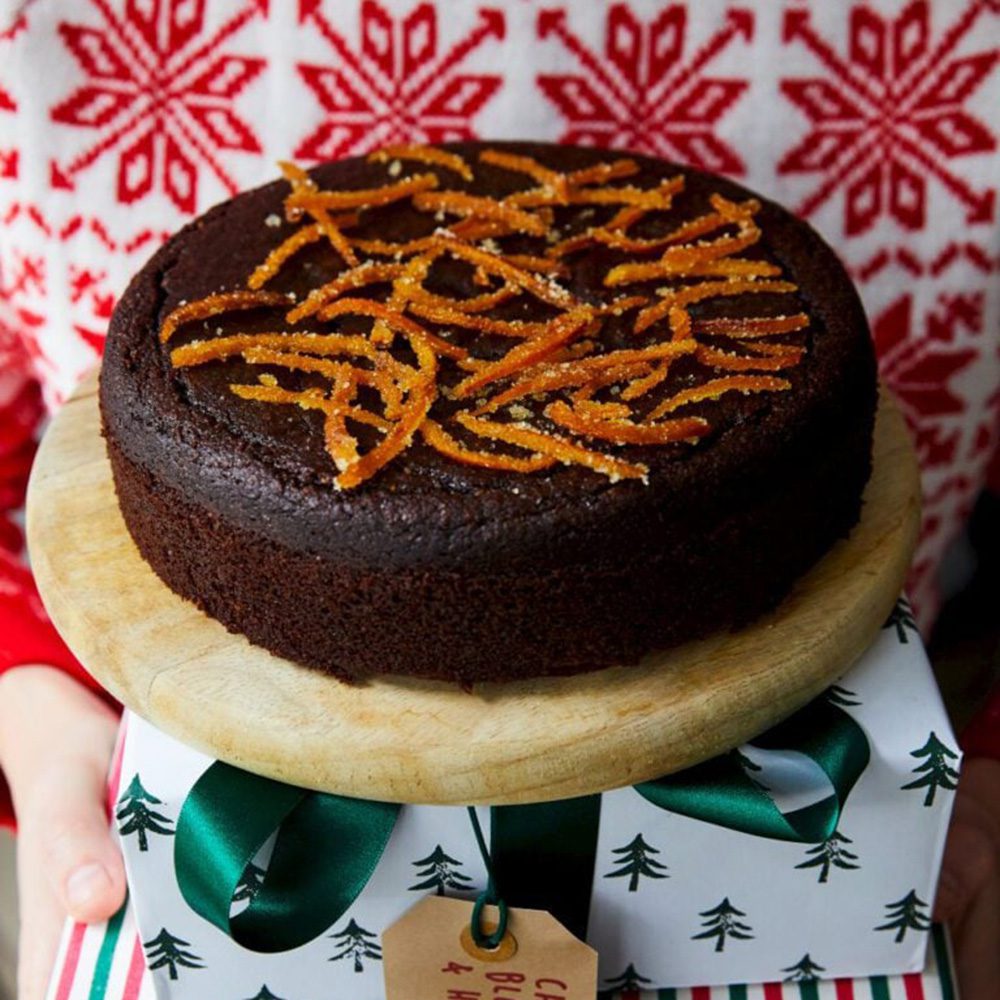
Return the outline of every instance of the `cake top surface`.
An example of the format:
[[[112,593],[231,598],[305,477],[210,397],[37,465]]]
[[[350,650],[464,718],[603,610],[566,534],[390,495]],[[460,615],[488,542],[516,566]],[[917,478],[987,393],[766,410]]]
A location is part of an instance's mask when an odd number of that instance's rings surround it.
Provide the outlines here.
[[[310,173],[285,164],[286,179],[256,213],[203,227],[165,281],[169,309],[161,313],[160,340],[191,399],[253,433],[268,432],[310,459],[314,475],[337,489],[356,489],[406,458],[415,440],[417,454],[518,479],[570,465],[610,479],[648,481],[651,469],[715,438],[745,411],[732,398],[788,393],[816,332],[817,320],[768,233],[759,199],[733,196],[723,183],[648,159],[551,147],[524,151],[501,144],[471,147],[397,147]],[[234,235],[228,267],[210,254],[220,230]]]
[[[695,532],[723,505],[751,503],[795,449],[826,438],[863,395],[874,393],[870,336],[852,284],[830,248],[805,224],[783,209],[722,178],[639,155],[536,143],[474,142],[427,148],[398,148],[302,170],[215,207],[172,238],[134,279],[113,315],[103,374],[106,426],[132,455],[172,485],[290,545],[362,562],[550,559],[578,545],[600,546],[594,523],[633,523],[638,538],[650,516],[681,519]]]

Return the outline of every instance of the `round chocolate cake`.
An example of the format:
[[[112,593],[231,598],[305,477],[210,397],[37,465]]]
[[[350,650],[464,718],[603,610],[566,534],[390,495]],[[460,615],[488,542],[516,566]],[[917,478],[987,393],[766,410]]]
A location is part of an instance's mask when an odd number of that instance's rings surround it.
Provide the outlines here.
[[[304,171],[286,164],[283,179],[219,205],[172,238],[134,279],[114,313],[100,378],[103,423],[122,515],[144,558],[172,589],[224,624],[277,654],[350,680],[388,672],[474,684],[635,663],[646,652],[745,623],[772,607],[857,519],[868,474],[877,386],[872,345],[859,299],[834,254],[803,221],[728,181],[671,163],[608,151],[523,143],[467,143],[433,147],[397,147]]]

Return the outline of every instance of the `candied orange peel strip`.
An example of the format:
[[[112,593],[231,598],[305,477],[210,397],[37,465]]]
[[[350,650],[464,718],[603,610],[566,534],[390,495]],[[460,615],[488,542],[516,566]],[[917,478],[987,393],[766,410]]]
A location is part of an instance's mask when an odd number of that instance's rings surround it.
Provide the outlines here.
[[[531,177],[552,197],[558,200],[565,198],[568,184],[566,175],[545,166],[532,157],[490,149],[486,149],[479,154],[480,161]]]
[[[446,432],[438,421],[427,418],[421,426],[421,433],[425,441],[438,452],[455,461],[470,465],[486,468],[525,473],[530,473],[549,468],[556,463],[556,458],[536,453],[525,457],[489,452],[477,451],[467,448]]]
[[[286,207],[292,210],[312,211],[316,209],[337,209],[370,208],[384,205],[407,198],[419,192],[436,188],[438,184],[437,177],[432,174],[420,174],[402,180],[396,183],[377,188],[333,191],[301,189],[293,191],[286,199]]]
[[[543,301],[560,308],[571,308],[577,304],[573,296],[565,289],[552,282],[544,280],[499,256],[477,247],[467,245],[454,237],[437,234],[432,239],[435,245],[455,256],[483,269],[487,274],[494,274],[524,289]]]
[[[455,191],[427,191],[416,194],[413,199],[414,206],[419,210],[452,213],[479,220],[497,221],[510,230],[542,237],[547,230],[545,223],[539,216],[488,197],[477,196]]]
[[[310,203],[302,207],[292,203],[297,198],[311,199],[317,192],[315,181],[301,168],[292,163],[282,162],[280,165],[284,175],[292,187],[292,192],[285,200],[286,217],[294,221],[300,216],[303,209],[311,215],[322,234],[336,251],[348,265],[354,266],[359,262],[337,223],[329,214],[325,206]],[[262,286],[271,276],[266,260],[251,279],[259,281]]]
[[[465,160],[457,154],[433,147],[418,145],[390,145],[372,153],[366,158],[371,162],[390,162],[394,160],[419,162],[428,165],[439,166],[452,171],[470,183],[474,178],[471,168]]]
[[[465,358],[468,352],[463,348],[431,333],[389,305],[365,299],[353,298],[343,298],[328,304],[319,311],[320,318],[327,320],[343,315],[357,315],[370,317],[380,320],[392,329],[410,336],[420,336],[440,354],[457,359]]]
[[[694,320],[693,329],[696,334],[704,334],[716,336],[723,336],[734,339],[753,339],[795,332],[808,328],[810,322],[809,315],[801,313],[790,316],[766,317],[741,317]]]
[[[196,301],[183,303],[169,313],[162,322],[160,330],[160,342],[166,344],[180,326],[196,320],[209,318],[229,312],[276,306],[287,306],[291,299],[286,293],[255,291],[251,291],[216,293]]]
[[[739,392],[745,394],[768,391],[784,391],[791,388],[791,383],[785,379],[766,376],[730,376],[711,380],[698,386],[683,390],[654,407],[647,416],[647,421],[653,421],[683,406],[708,400],[713,400],[728,392]]]
[[[504,423],[482,419],[465,412],[458,412],[455,418],[466,429],[482,437],[522,447],[550,457],[564,464],[581,465],[607,476],[613,483],[623,479],[647,479],[649,470],[644,464],[626,462],[608,455],[590,450],[560,436],[551,435],[522,423]]]
[[[781,353],[768,356],[747,356],[702,345],[698,347],[695,357],[708,367],[738,371],[776,371],[796,366],[801,359],[801,351],[793,349]]]
[[[615,444],[649,445],[691,441],[703,436],[711,429],[708,421],[701,418],[683,418],[656,423],[635,423],[626,419],[615,419],[601,418],[578,407],[574,408],[562,401],[556,401],[545,408],[545,415],[555,423],[575,433],[609,441]]]
[[[372,284],[394,281],[403,271],[403,264],[380,264],[370,261],[365,261],[357,266],[339,274],[331,281],[312,290],[306,298],[286,315],[286,322],[294,324],[319,311],[322,307],[335,299],[345,291],[354,290]]]
[[[286,332],[278,332],[237,334],[204,341],[194,341],[176,348],[171,353],[171,362],[176,368],[190,367],[241,355],[246,351],[258,347],[322,355],[352,355],[367,358],[374,361],[380,352],[367,338],[359,335]]]
[[[485,365],[458,383],[452,390],[454,397],[460,399],[470,396],[492,382],[511,376],[543,359],[578,335],[594,318],[594,311],[589,306],[582,306],[551,321],[547,330],[513,347],[499,360]]]
[[[797,291],[797,286],[793,283],[781,280],[764,280],[733,279],[726,281],[703,282],[697,285],[668,290],[658,302],[643,309],[637,316],[634,328],[636,333],[642,333],[656,322],[669,315],[671,310],[716,297],[729,297],[746,294],[787,293]]]
[[[585,385],[589,383],[608,384],[642,373],[648,373],[650,362],[694,353],[697,346],[693,341],[661,343],[640,349],[624,349],[596,356],[568,361],[543,363],[523,372],[513,385],[488,400],[477,412],[491,412],[524,396],[544,393],[569,387]],[[612,374],[606,383],[602,381],[605,371]]]

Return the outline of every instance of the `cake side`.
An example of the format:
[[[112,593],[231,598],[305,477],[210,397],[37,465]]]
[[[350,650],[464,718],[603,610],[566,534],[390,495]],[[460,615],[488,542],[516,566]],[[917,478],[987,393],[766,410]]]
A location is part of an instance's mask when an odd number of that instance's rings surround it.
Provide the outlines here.
[[[777,397],[722,397],[712,439],[672,450],[634,449],[649,468],[648,483],[609,480],[588,469],[560,465],[530,475],[449,466],[417,441],[381,476],[349,492],[334,489],[314,427],[294,415],[293,449],[273,445],[289,418],[275,408],[235,423],[220,411],[229,383],[186,381],[157,341],[156,331],[181,298],[195,298],[246,276],[248,262],[281,239],[266,226],[288,189],[280,183],[239,197],[205,216],[166,245],[134,281],[115,314],[102,377],[102,411],[125,520],[145,557],[171,586],[232,628],[284,655],[347,677],[386,670],[471,681],[583,669],[636,658],[647,650],[748,620],[779,600],[794,580],[855,522],[868,469],[875,398],[874,359],[860,304],[834,255],[806,225],[766,202],[758,213],[769,259],[781,262],[811,320],[803,362],[786,375],[793,388]],[[529,154],[565,170],[616,155],[539,146],[490,145]],[[372,184],[375,166],[358,161],[320,168],[323,184]],[[749,193],[720,180],[687,172],[688,186],[738,199]],[[645,184],[679,172],[673,165],[643,160]],[[752,309],[777,315],[783,304],[755,294]],[[567,283],[578,292],[588,279],[586,255]],[[477,148],[460,147],[471,161]]]

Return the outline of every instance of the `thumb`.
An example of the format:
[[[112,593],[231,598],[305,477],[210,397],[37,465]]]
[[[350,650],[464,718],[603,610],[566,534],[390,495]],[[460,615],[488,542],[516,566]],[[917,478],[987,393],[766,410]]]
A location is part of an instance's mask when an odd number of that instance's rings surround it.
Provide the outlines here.
[[[32,839],[52,892],[68,914],[78,921],[93,922],[108,918],[122,905],[125,895],[125,875],[121,857],[112,837],[103,804],[104,773],[99,764],[84,757],[61,759],[59,767],[47,769],[36,786],[35,807],[29,811],[30,830],[24,830],[25,835]]]

